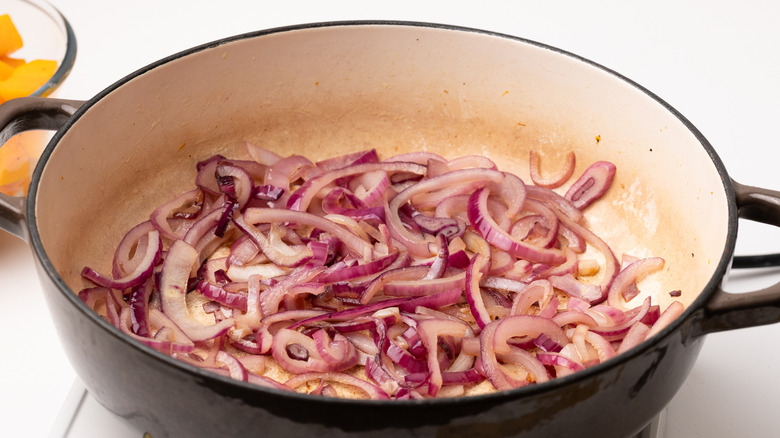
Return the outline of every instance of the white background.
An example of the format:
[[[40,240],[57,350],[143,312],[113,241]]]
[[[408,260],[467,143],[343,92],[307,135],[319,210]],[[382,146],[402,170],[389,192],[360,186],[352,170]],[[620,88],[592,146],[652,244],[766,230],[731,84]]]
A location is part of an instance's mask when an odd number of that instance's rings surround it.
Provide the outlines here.
[[[780,4],[768,1],[655,1],[633,6],[633,2],[537,1],[449,1],[434,2],[397,0],[381,3],[362,1],[323,1],[139,0],[120,2],[97,0],[51,0],[73,24],[79,45],[75,69],[57,94],[63,98],[88,99],[118,79],[151,62],[188,47],[235,34],[272,27],[318,21],[357,19],[389,19],[426,21],[482,28],[543,42],[580,55],[611,68],[650,89],[692,121],[712,143],[733,178],[747,184],[780,189],[777,120],[780,116],[780,59],[778,55]],[[19,239],[0,233],[0,436],[47,436],[53,428],[75,377],[61,350],[44,305],[29,249]],[[780,422],[777,407],[780,378],[776,365],[780,355],[776,346],[780,325],[710,335],[693,371],[667,411],[665,437],[777,437]],[[742,223],[738,253],[780,250],[777,231]],[[733,288],[751,290],[777,279],[751,273],[750,278],[740,278]],[[94,436],[116,436],[109,430],[94,430]]]

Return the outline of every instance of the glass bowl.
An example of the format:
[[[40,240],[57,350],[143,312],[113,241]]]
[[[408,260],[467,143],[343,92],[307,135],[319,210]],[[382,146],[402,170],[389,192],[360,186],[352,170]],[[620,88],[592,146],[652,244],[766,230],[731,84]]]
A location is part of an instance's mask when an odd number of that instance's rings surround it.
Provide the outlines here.
[[[0,15],[8,14],[23,39],[23,47],[12,53],[10,57],[30,61],[38,59],[53,60],[57,61],[57,67],[52,76],[32,93],[31,96],[51,96],[64,81],[72,70],[76,56],[77,46],[74,32],[68,20],[51,4],[42,0],[0,0]],[[27,131],[13,137],[0,147],[0,192],[12,196],[22,196],[26,193],[33,168],[43,148],[53,133],[46,131]]]

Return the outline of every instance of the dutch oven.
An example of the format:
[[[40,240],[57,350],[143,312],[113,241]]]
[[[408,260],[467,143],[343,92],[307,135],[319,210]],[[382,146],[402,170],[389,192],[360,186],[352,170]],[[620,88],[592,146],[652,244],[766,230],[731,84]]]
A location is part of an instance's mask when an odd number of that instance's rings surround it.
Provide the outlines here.
[[[156,438],[168,436],[546,436],[623,437],[638,433],[665,407],[687,377],[708,333],[779,321],[779,286],[737,295],[725,292],[720,285],[733,264],[738,218],[780,225],[777,192],[740,185],[731,179],[712,146],[689,121],[650,91],[610,70],[575,55],[531,41],[484,31],[431,24],[387,22],[336,22],[272,29],[223,39],[167,57],[123,78],[86,102],[24,97],[0,107],[1,140],[29,128],[57,130],[37,165],[27,198],[0,197],[0,227],[27,240],[33,252],[48,306],[70,361],[92,395],[103,405]],[[545,383],[480,396],[430,400],[362,401],[311,396],[252,386],[179,362],[130,339],[90,310],[75,294],[84,285],[79,273],[84,265],[106,268],[112,248],[130,226],[168,198],[191,185],[195,163],[214,154],[241,155],[243,141],[257,142],[284,155],[295,153],[317,159],[373,146],[383,155],[424,149],[454,156],[475,152],[487,155],[518,175],[528,176],[528,151],[577,151],[578,169],[600,158],[614,162],[619,170],[606,200],[586,213],[593,229],[616,244],[616,252],[644,251],[665,257],[664,287],[679,289],[686,311],[658,334],[632,350],[591,368]],[[657,303],[668,305],[668,294],[658,294]]]

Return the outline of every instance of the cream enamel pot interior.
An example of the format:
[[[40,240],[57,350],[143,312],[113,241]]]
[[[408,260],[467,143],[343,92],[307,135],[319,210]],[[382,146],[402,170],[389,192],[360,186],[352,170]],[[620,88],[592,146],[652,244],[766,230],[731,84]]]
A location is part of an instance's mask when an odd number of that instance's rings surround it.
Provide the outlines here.
[[[152,436],[350,436],[583,436],[628,436],[640,430],[668,403],[691,369],[706,333],[778,321],[778,288],[731,296],[718,287],[732,262],[738,217],[780,224],[777,193],[734,184],[711,145],[685,118],[645,89],[615,73],[576,56],[533,42],[483,31],[417,23],[352,22],[307,25],[236,36],[173,55],[124,78],[86,102],[28,98],[0,106],[3,141],[17,131],[34,128],[58,129],[37,166],[27,199],[0,197],[0,226],[30,242],[51,313],[74,368],[97,400]],[[680,288],[687,311],[663,331],[635,349],[605,363],[558,380],[494,394],[459,399],[381,402],[325,399],[254,387],[191,367],[134,342],[91,312],[74,294],[85,285],[79,273],[84,265],[106,270],[112,249],[127,229],[172,195],[191,187],[196,162],[215,154],[244,156],[244,140],[287,154],[297,153],[314,159],[374,147],[384,156],[404,151],[427,150],[451,156],[472,153],[485,154],[528,180],[528,151],[540,151],[548,164],[572,149],[577,155],[576,175],[595,160],[611,160],[619,171],[605,201],[586,212],[590,225],[613,244],[616,254],[655,255],[666,258],[666,267],[641,286],[665,307],[671,290]],[[620,411],[609,422],[596,419],[613,408]]]

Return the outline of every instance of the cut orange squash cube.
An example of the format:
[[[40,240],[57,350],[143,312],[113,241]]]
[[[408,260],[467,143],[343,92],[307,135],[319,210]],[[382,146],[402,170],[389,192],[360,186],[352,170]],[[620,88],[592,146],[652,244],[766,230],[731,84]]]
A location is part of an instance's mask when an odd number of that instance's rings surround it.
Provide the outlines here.
[[[48,81],[53,75],[57,67],[57,62],[50,60],[33,60],[22,65],[16,68],[8,78],[0,81],[0,99],[6,101],[13,98],[29,96]]]
[[[14,67],[5,62],[1,59],[0,60],[0,80],[4,80],[10,77],[14,70]]]
[[[1,61],[13,68],[16,68],[26,63],[26,60],[21,58],[16,58],[4,56],[0,56],[0,61]]]
[[[8,14],[0,15],[0,55],[6,56],[14,52],[23,46],[22,38],[13,22]]]

